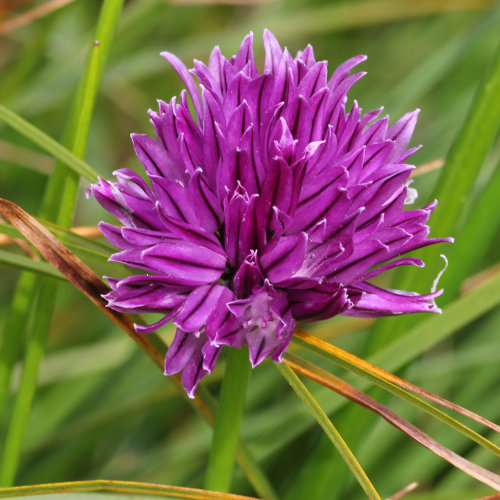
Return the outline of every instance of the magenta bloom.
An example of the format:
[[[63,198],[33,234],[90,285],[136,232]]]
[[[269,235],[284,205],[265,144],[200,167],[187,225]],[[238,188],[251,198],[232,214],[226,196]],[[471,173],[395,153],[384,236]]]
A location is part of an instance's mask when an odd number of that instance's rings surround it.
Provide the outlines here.
[[[111,308],[128,313],[160,312],[164,318],[149,327],[136,326],[138,332],[151,332],[172,319],[178,330],[166,356],[165,374],[181,373],[185,389],[191,397],[202,377],[212,371],[222,346],[239,347],[247,343],[253,367],[268,357],[279,362],[288,345],[297,321],[319,321],[339,314],[371,317],[419,312],[440,312],[433,301],[440,291],[425,295],[379,288],[368,280],[397,265],[424,265],[419,259],[397,257],[424,246],[450,239],[429,239],[426,223],[436,203],[419,210],[403,210],[411,166],[404,162],[417,148],[407,149],[419,112],[411,112],[389,127],[389,117],[378,118],[382,110],[362,114],[356,101],[346,111],[347,91],[364,73],[349,74],[365,57],[357,56],[340,65],[329,79],[326,61],[315,62],[311,45],[294,58],[278,44],[271,32],[264,32],[266,57],[263,73],[259,73],[253,58],[252,33],[245,38],[238,53],[227,61],[216,47],[210,57],[208,67],[196,60],[190,72],[174,54],[162,53],[178,72],[187,89],[168,103],[159,100],[159,112],[149,112],[156,136],[132,135],[135,150],[148,175],[149,183],[127,168],[115,172],[117,183],[100,180],[89,189],[103,207],[121,220],[121,227],[100,223],[101,232],[121,251],[110,258],[146,272],[122,279],[109,279],[112,290],[106,297]],[[191,97],[195,117],[188,111],[187,92]]]

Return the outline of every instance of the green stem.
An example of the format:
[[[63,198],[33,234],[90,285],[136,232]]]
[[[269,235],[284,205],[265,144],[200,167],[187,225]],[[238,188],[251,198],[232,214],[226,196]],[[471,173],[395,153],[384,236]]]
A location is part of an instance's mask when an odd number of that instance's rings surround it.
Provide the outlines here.
[[[230,488],[239,436],[247,389],[251,368],[248,358],[248,348],[229,349],[226,370],[222,385],[213,438],[205,478],[205,489],[227,492]]]

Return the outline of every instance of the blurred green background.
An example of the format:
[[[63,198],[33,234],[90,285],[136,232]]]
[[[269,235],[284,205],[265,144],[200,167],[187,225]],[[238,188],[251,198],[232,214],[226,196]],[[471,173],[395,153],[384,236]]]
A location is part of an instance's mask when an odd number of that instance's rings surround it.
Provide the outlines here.
[[[190,67],[193,58],[205,61],[216,43],[227,57],[235,53],[244,34],[254,31],[256,58],[263,65],[262,30],[268,27],[293,54],[311,42],[317,59],[328,59],[330,70],[357,53],[369,55],[361,69],[369,73],[348,94],[366,111],[383,106],[393,122],[403,113],[418,108],[422,110],[412,145],[425,145],[412,159],[416,166],[445,157],[464,120],[476,89],[500,39],[500,6],[496,1],[362,0],[349,1],[291,0],[233,2],[132,0],[126,2],[107,65],[92,122],[86,161],[106,179],[118,168],[140,169],[129,138],[130,132],[153,133],[146,113],[159,99],[168,100],[182,89],[180,80],[159,53],[165,49],[175,53]],[[60,285],[46,355],[41,368],[38,387],[23,447],[17,484],[102,478],[134,480],[201,487],[212,431],[184,401],[169,380],[161,376],[149,360],[81,294],[67,284]],[[98,0],[77,0],[17,27],[12,21],[44,2],[0,0],[0,101],[55,138],[60,140],[93,34],[100,5]],[[253,372],[242,432],[282,499],[355,499],[364,497],[344,464],[339,461],[333,448],[322,445],[320,429],[270,363],[265,363]],[[388,497],[414,480],[421,485],[408,499],[447,500],[473,499],[491,491],[423,449],[379,419],[368,418],[365,410],[351,410],[352,403],[332,417],[379,491]],[[498,422],[500,418],[500,311],[492,311],[467,326],[413,362],[405,372],[405,378]],[[53,160],[21,136],[0,123],[0,196],[13,201],[32,214],[37,212]],[[479,450],[468,441],[405,404],[385,398],[393,409],[441,441],[481,464],[500,472],[498,458]],[[360,355],[367,351],[370,323],[337,318],[305,329]],[[93,200],[87,201],[83,193],[89,185],[82,181],[75,224],[95,226],[100,219],[111,220]],[[0,326],[5,319],[19,271],[4,265],[0,269]],[[418,207],[431,197],[439,173],[439,168],[415,178],[414,186],[419,192]],[[498,267],[500,236],[497,230],[473,272]],[[473,191],[480,196],[500,159],[500,145],[496,141]],[[119,267],[85,256],[85,261],[100,274],[117,275]],[[205,382],[216,394],[223,370],[221,363],[212,375]],[[232,491],[256,494],[238,472]],[[4,434],[9,418],[9,404],[0,420],[0,437]],[[475,221],[479,224],[497,224],[499,214],[492,212],[492,220]],[[18,369],[11,386],[14,395],[19,375]],[[167,325],[162,333],[168,338],[173,332]],[[433,235],[444,236],[437,227],[433,227]],[[309,385],[320,398],[326,395]]]

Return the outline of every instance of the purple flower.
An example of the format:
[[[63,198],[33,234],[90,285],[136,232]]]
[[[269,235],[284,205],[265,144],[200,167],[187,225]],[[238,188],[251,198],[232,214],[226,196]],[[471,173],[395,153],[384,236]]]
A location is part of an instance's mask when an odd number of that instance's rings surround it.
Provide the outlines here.
[[[368,281],[388,269],[402,265],[424,266],[418,258],[399,256],[424,246],[451,239],[428,238],[427,221],[436,203],[417,210],[403,210],[412,166],[404,162],[417,148],[407,149],[419,112],[410,112],[389,128],[389,116],[379,118],[381,109],[363,114],[356,101],[346,110],[346,93],[365,73],[349,74],[366,57],[357,56],[340,65],[329,79],[326,61],[316,62],[310,45],[293,59],[268,30],[264,34],[266,58],[263,73],[259,73],[253,57],[251,33],[245,38],[238,53],[227,61],[216,46],[207,66],[197,60],[190,72],[176,56],[167,52],[161,54],[172,64],[188,89],[168,103],[159,100],[159,112],[149,111],[156,138],[132,134],[135,150],[148,175],[149,183],[127,168],[115,172],[117,183],[101,179],[89,189],[103,207],[121,220],[121,228],[101,222],[100,227],[106,238],[121,250],[110,258],[146,272],[122,279],[109,279],[112,290],[106,297],[111,308],[128,313],[161,313],[163,318],[151,326],[136,326],[138,332],[151,332],[172,319],[178,330],[165,358],[165,374],[182,373],[182,383],[191,397],[202,377],[212,371],[222,346],[240,347],[247,343],[253,367],[268,357],[280,362],[298,321],[319,321],[339,314],[371,317],[419,312],[440,312],[433,300],[441,291],[425,295],[379,288]],[[189,110],[187,94],[192,99],[193,115]]]

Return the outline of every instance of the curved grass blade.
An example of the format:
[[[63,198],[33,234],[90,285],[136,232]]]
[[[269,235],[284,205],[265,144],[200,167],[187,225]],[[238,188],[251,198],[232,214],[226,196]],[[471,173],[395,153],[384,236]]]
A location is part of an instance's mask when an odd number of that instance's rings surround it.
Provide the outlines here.
[[[29,241],[33,244],[41,254],[45,258],[93,302],[143,350],[144,350],[160,370],[164,371],[164,356],[167,346],[160,337],[153,333],[146,335],[140,335],[136,333],[132,319],[124,314],[109,309],[102,295],[108,292],[109,288],[89,267],[73,254],[54,236],[35,219],[12,202],[0,198],[0,213]],[[272,487],[248,449],[240,442],[236,455],[238,462],[245,472],[249,480],[259,494],[268,499],[277,499]],[[215,421],[215,404],[213,399],[206,389],[200,386],[194,399],[189,399],[184,390],[179,376],[175,375],[168,378],[174,380],[181,394],[191,404],[213,425]],[[135,317],[136,322],[142,322],[141,318]]]
[[[377,384],[380,383],[386,388],[392,391],[386,383],[390,384],[424,397],[446,408],[450,409],[486,426],[500,434],[500,426],[469,410],[451,402],[419,387],[358,357],[320,339],[299,330],[295,330],[293,340],[296,344],[306,348],[337,364],[342,367],[367,378]],[[500,454],[500,449],[494,445],[494,453]]]
[[[6,107],[0,104],[0,120],[36,144],[50,155],[60,161],[74,172],[92,182],[96,181],[98,177],[98,173],[86,163],[51,137]]]
[[[359,463],[343,439],[326,414],[312,395],[291,368],[295,368],[292,363],[287,362],[275,365],[300,398],[307,406],[316,420],[323,429],[325,433],[334,445],[369,498],[373,500],[382,499],[375,489]]]
[[[146,483],[126,481],[104,480],[89,480],[87,481],[82,481],[54,483],[24,486],[5,488],[0,488],[0,498],[5,498],[63,493],[102,492],[124,493],[132,495],[149,495],[173,498],[183,498],[197,500],[256,500],[255,497],[251,497],[192,488]]]
[[[445,447],[386,407],[344,381],[311,363],[292,354],[287,354],[284,361],[295,371],[321,384],[339,394],[381,416],[392,425],[400,430],[426,448],[472,477],[500,492],[500,476],[471,462]]]

